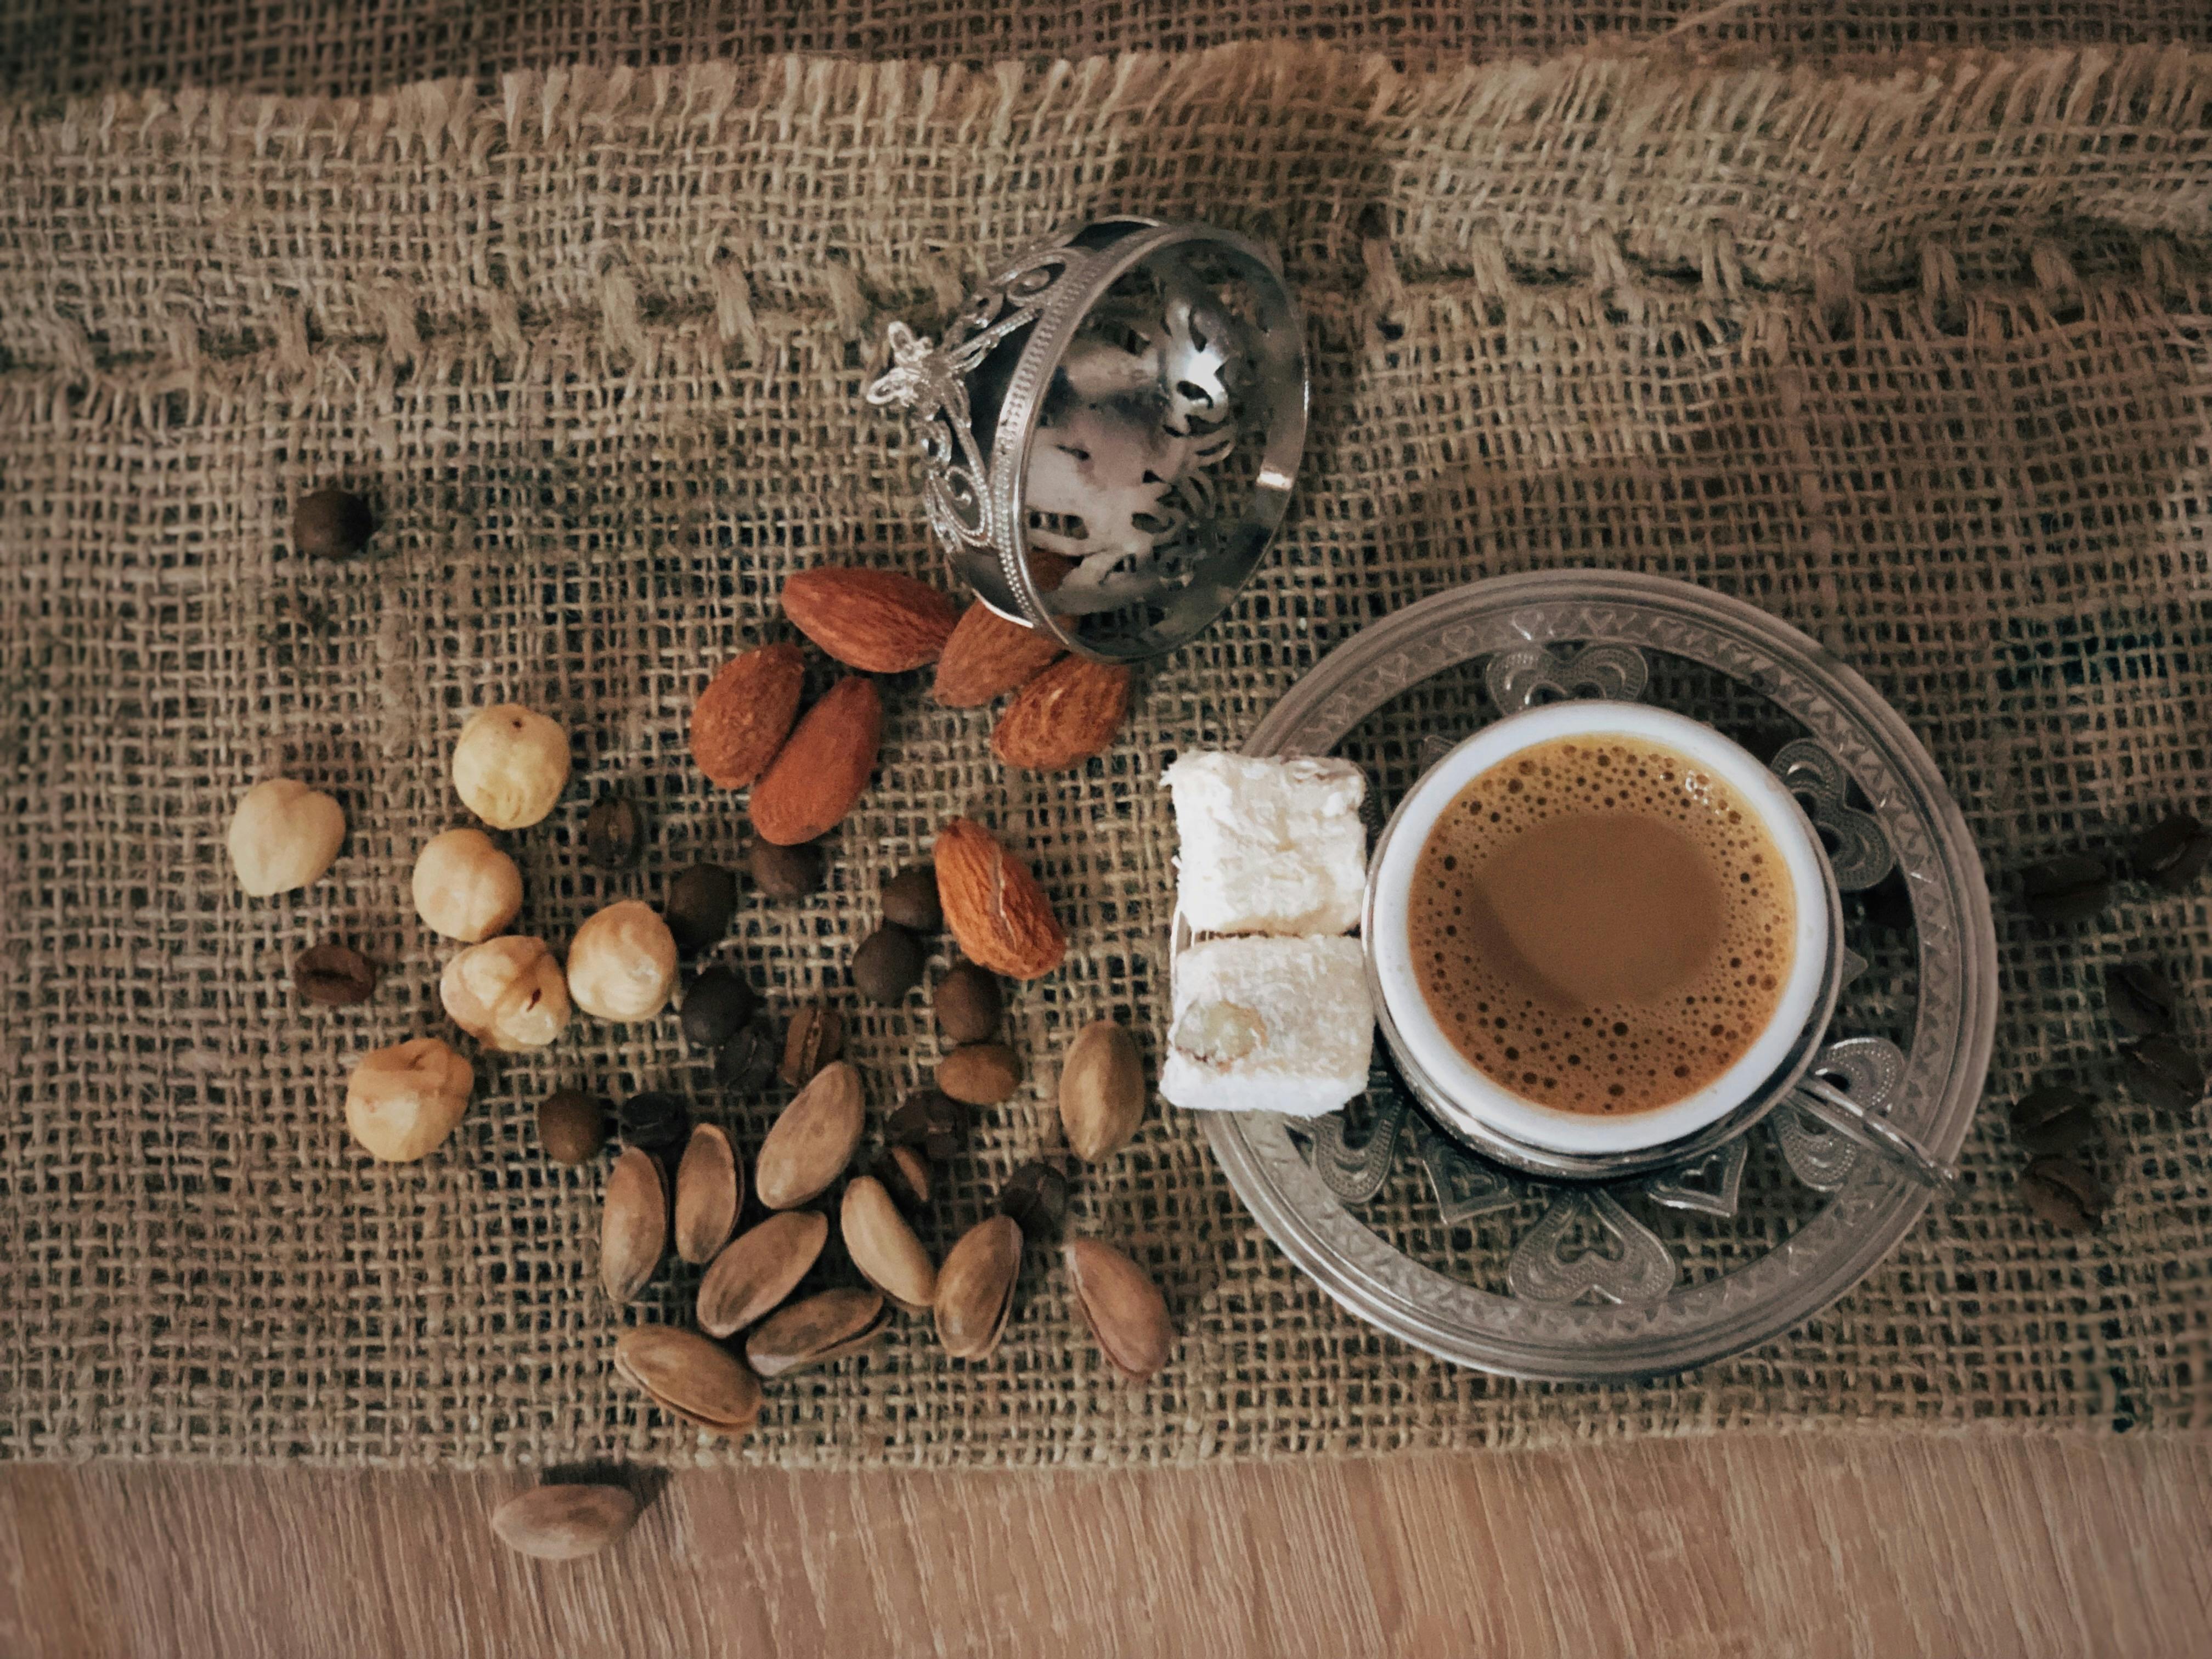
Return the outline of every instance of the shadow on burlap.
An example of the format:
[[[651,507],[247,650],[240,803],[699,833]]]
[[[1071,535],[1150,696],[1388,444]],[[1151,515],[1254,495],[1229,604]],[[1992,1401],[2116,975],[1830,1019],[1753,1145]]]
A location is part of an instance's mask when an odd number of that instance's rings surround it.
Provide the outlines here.
[[[1879,76],[1595,58],[1408,76],[1316,48],[1240,48],[994,74],[809,60],[416,87],[368,103],[141,95],[0,108],[0,777],[5,778],[0,1027],[0,1455],[558,1462],[606,1455],[831,1464],[1118,1463],[1852,1424],[2188,1427],[2201,1423],[2212,1256],[2212,1139],[2113,1088],[2097,974],[2144,951],[2193,988],[2212,944],[2208,896],[2127,893],[2096,928],[2049,935],[2015,921],[2006,872],[2205,799],[2212,458],[2205,416],[2212,58],[2184,51],[1957,56]],[[1755,1354],[1635,1389],[1543,1389],[1455,1371],[1344,1318],[1245,1218],[1187,1118],[1154,1114],[1131,1150],[1079,1182],[1073,1224],[1126,1242],[1166,1288],[1183,1340],[1152,1386],[1119,1385],[1084,1339],[1056,1267],[1032,1263],[1008,1340],[988,1364],[955,1365],[911,1322],[874,1356],[774,1386],[758,1433],[734,1452],[691,1443],[610,1377],[607,1352],[626,1320],[684,1316],[688,1276],[625,1313],[595,1288],[598,1177],[538,1156],[532,1108],[552,1085],[684,1088],[750,1146],[781,1099],[722,1100],[673,1027],[579,1024],[544,1056],[482,1056],[477,1103],[448,1147],[416,1167],[372,1166],[342,1131],[343,1074],[362,1049],[438,1028],[435,951],[406,898],[415,849],[459,817],[444,763],[469,709],[502,696],[545,708],[574,733],[579,778],[547,824],[507,837],[526,876],[526,927],[562,941],[588,911],[701,858],[742,860],[743,812],[689,766],[684,715],[708,672],[734,649],[783,633],[773,599],[787,573],[826,559],[930,568],[903,428],[859,403],[890,316],[933,331],[987,261],[1062,222],[1113,209],[1210,217],[1278,241],[1310,315],[1316,426],[1280,552],[1223,626],[1147,673],[1126,737],[1079,775],[1008,775],[989,757],[985,714],[942,712],[897,680],[877,787],[841,832],[831,890],[795,907],[747,899],[727,948],[781,1009],[820,993],[846,1006],[879,1115],[936,1057],[926,1015],[859,1008],[842,975],[883,875],[921,854],[945,815],[978,811],[1029,855],[1072,926],[1069,964],[1016,1001],[1012,1026],[1039,1074],[946,1171],[931,1232],[942,1249],[1057,1132],[1046,1091],[1064,1035],[1102,1013],[1130,1018],[1158,1051],[1172,830],[1154,779],[1181,748],[1235,742],[1317,656],[1396,605],[1476,575],[1588,562],[1698,580],[1773,610],[1851,660],[1901,709],[1952,781],[1997,886],[2005,997],[1991,1099],[2047,1076],[2105,1098],[2115,1212],[2100,1236],[2059,1238],[2026,1217],[2001,1110],[1978,1121],[1960,1191],[1838,1308]],[[237,793],[279,770],[339,793],[352,831],[329,880],[270,902],[240,897],[222,850]],[[327,479],[374,495],[386,526],[360,562],[304,562],[286,544],[289,503]],[[287,983],[294,953],[335,933],[392,966],[365,1008],[302,1008]],[[656,827],[643,872],[610,878],[580,857],[582,813],[603,788],[644,799]]]

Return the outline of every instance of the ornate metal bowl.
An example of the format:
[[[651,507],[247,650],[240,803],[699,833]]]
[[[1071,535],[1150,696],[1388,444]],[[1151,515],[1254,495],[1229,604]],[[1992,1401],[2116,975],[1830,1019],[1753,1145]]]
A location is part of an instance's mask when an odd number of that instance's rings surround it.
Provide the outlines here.
[[[1282,518],[1304,450],[1308,378],[1302,319],[1270,257],[1247,239],[1207,227],[1129,217],[1096,222],[1024,252],[969,300],[937,347],[898,322],[887,331],[893,364],[868,390],[871,403],[904,408],[923,447],[927,518],[953,568],[986,605],[1093,659],[1130,662],[1172,650],[1210,626],[1255,568]]]
[[[1809,805],[1842,893],[1838,995],[1803,1078],[1751,1131],[1684,1149],[1676,1162],[1613,1180],[1560,1180],[1480,1155],[1438,1129],[1384,1065],[1364,1101],[1310,1123],[1261,1114],[1205,1114],[1209,1144],[1243,1200],[1283,1250],[1354,1314],[1443,1358],[1506,1374],[1550,1380],[1625,1381],[1693,1367],[1771,1340],[1839,1298],[1889,1252],[1928,1207],[1932,1188],[1863,1142],[1912,1147],[1938,1167],[1957,1157],[1982,1088],[1995,1026],[1997,959],[1982,872],[1963,822],[1926,752],[1873,688],[1812,641],[1752,606],[1677,581],[1577,570],[1496,579],[1431,598],[1362,631],[1299,682],[1251,736],[1248,753],[1340,753],[1363,764],[1392,799],[1434,758],[1426,741],[1555,696],[1638,694],[1717,726],[1764,756]]]

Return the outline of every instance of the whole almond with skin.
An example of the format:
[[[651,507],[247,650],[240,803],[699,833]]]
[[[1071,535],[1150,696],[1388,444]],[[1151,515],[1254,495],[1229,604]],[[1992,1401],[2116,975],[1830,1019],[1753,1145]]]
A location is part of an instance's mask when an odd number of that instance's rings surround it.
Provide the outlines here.
[[[976,708],[1026,683],[1058,658],[1064,648],[1049,634],[1011,619],[978,600],[963,611],[939,658],[932,693],[933,700],[945,708]],[[1030,550],[1029,568],[1041,592],[1055,590],[1073,568],[1070,561],[1042,549]]]
[[[769,767],[790,732],[801,699],[805,661],[797,644],[783,641],[756,648],[734,657],[716,673],[696,702],[690,726],[690,748],[695,762],[712,782],[727,790],[747,787]]]
[[[1008,1099],[1018,1091],[1024,1076],[1020,1059],[1010,1047],[994,1042],[966,1044],[952,1050],[941,1060],[935,1069],[936,1086],[944,1093],[963,1103],[979,1106],[996,1105]]]
[[[750,791],[747,811],[757,834],[767,842],[787,847],[814,841],[846,818],[866,789],[875,766],[881,739],[882,705],[874,681],[854,675],[838,681],[799,721],[786,744]]]
[[[1038,979],[1059,966],[1066,953],[1066,935],[1044,893],[1025,866],[1008,854],[989,830],[971,819],[954,818],[939,833],[933,855],[941,904],[950,929],[966,956],[986,969],[1020,981]]]
[[[678,1255],[687,1263],[702,1266],[713,1261],[729,1240],[743,1200],[743,1170],[727,1134],[717,1126],[701,1124],[693,1127],[677,1172],[673,1234]]]
[[[519,1553],[540,1559],[567,1560],[589,1556],[618,1540],[631,1528],[641,1509],[637,1497],[623,1487],[606,1485],[565,1484],[544,1486],[520,1494],[501,1504],[491,1516],[492,1529],[503,1543]]]
[[[793,1291],[818,1258],[829,1235],[828,1218],[812,1210],[775,1212],[735,1239],[719,1254],[701,1280],[695,1309],[700,1328],[710,1335],[723,1339],[766,1316]]]
[[[760,1377],[774,1377],[828,1363],[872,1346],[884,1333],[888,1321],[883,1296],[878,1291],[848,1288],[822,1292],[782,1309],[756,1329],[746,1343],[746,1357]]]
[[[1007,1322],[1020,1263],[1023,1237],[1019,1224],[1006,1215],[994,1215],[974,1227],[952,1247],[939,1270],[933,1316],[939,1341],[951,1357],[963,1359],[983,1359],[996,1347]]]
[[[756,1190],[762,1205],[772,1210],[792,1209],[825,1191],[846,1168],[860,1143],[864,1117],[863,1086],[859,1072],[848,1062],[836,1061],[824,1067],[785,1108],[762,1143],[756,1162]]]
[[[1103,1356],[1127,1377],[1141,1382],[1154,1375],[1168,1362],[1175,1334],[1162,1294],[1148,1276],[1127,1255],[1092,1238],[1076,1238],[1066,1244],[1064,1257],[1078,1304]]]
[[[904,1311],[917,1312],[933,1305],[936,1287],[936,1267],[881,1181],[865,1175],[848,1183],[841,1206],[841,1228],[848,1255],[860,1274]]]
[[[757,1419],[762,1399],[758,1379],[726,1350],[698,1334],[668,1325],[644,1325],[627,1329],[617,1341],[616,1366],[659,1404],[701,1426],[735,1437],[749,1431]]]
[[[948,597],[909,575],[858,567],[823,566],[798,573],[786,580],[781,597],[785,614],[809,639],[837,661],[871,673],[899,673],[937,661],[957,623],[953,607]]]
[[[1127,713],[1132,673],[1127,667],[1070,655],[1042,672],[1024,686],[998,720],[990,741],[994,752],[1010,766],[1033,770],[1073,769],[1110,747]]]
[[[665,1178],[657,1158],[644,1150],[632,1146],[617,1158],[608,1177],[603,1207],[600,1270],[603,1286],[610,1297],[619,1304],[632,1301],[654,1277],[665,1247],[670,1221]]]
[[[1100,1020],[1086,1027],[1071,1045],[1060,1073],[1058,1104],[1069,1148],[1086,1162],[1099,1163],[1126,1145],[1141,1123],[1148,1096],[1141,1055],[1131,1033],[1112,1020]]]

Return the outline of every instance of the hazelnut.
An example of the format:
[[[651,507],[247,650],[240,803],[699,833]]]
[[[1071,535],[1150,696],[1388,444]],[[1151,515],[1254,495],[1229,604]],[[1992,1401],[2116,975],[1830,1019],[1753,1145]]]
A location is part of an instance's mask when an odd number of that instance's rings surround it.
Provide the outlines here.
[[[462,1030],[492,1049],[511,1052],[546,1047],[558,1037],[568,1021],[570,1001],[562,968],[543,939],[524,936],[504,936],[463,950],[447,963],[441,977],[439,994],[447,1014]]]
[[[413,901],[419,917],[434,933],[471,945],[502,932],[518,915],[522,902],[522,878],[514,862],[479,829],[448,830],[431,838],[418,854],[412,878]]]
[[[567,781],[570,763],[568,740],[563,729],[553,720],[520,704],[505,703],[479,710],[465,726],[453,749],[453,774],[455,788],[467,808],[494,828],[510,830],[529,826],[544,819],[551,810]]]
[[[327,872],[345,835],[344,812],[335,799],[295,780],[276,777],[252,787],[240,801],[228,832],[228,851],[238,881],[247,896],[265,896],[307,886]]]
[[[375,1158],[400,1164],[421,1159],[443,1144],[464,1115],[474,1085],[474,1072],[468,1062],[441,1038],[422,1037],[363,1054],[349,1079],[345,1108],[348,1127],[356,1141]]]
[[[677,951],[673,937],[660,915],[641,901],[624,900],[608,905],[586,920],[575,934],[568,957],[568,990],[575,1005],[598,1018],[618,1022],[647,1019],[666,1006],[675,983]]]

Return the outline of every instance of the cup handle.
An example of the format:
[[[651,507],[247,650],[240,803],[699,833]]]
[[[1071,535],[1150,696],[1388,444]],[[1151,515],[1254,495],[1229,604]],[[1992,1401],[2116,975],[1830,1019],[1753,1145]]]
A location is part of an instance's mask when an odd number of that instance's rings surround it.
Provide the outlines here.
[[[1872,1112],[1818,1076],[1808,1075],[1800,1080],[1795,1092],[1796,1103],[1828,1127],[1881,1158],[1918,1184],[1939,1193],[1949,1191],[1960,1173],[1955,1163],[1940,1159],[1890,1121],[1885,1113]]]

